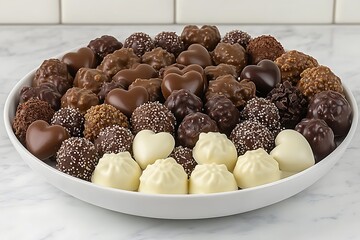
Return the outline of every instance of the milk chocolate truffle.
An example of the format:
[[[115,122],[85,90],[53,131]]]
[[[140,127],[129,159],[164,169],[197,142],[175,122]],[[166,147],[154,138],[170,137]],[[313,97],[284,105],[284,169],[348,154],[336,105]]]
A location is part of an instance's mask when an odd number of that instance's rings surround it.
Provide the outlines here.
[[[43,120],[48,123],[49,123],[51,119],[54,114],[54,110],[52,109],[50,104],[44,101],[37,99],[31,99],[26,102],[22,103],[18,105],[12,125],[15,134],[22,144],[26,143],[25,142],[26,133],[27,129],[31,123],[37,120]]]
[[[57,88],[60,94],[63,94],[72,86],[73,80],[72,76],[69,73],[66,64],[57,59],[48,59],[50,60],[45,60],[37,70],[36,70],[34,78],[32,82],[32,86],[35,87],[47,82],[53,83]]]
[[[51,124],[54,125],[60,125],[67,129],[71,136],[76,137],[81,137],[83,134],[84,126],[84,122],[85,120],[83,114],[80,113],[79,109],[70,107],[66,107],[60,109],[56,111],[51,120]]]
[[[95,54],[90,48],[86,47],[82,47],[75,52],[69,52],[65,54],[62,58],[62,61],[67,64],[68,69],[71,75],[74,77],[79,69],[83,67],[88,68],[95,68],[97,65],[97,60]]]
[[[97,152],[92,142],[86,139],[82,138],[75,137],[71,137],[63,142],[57,154],[56,158],[57,166],[56,164],[57,169],[64,173],[68,174],[74,177],[89,181],[94,170],[98,162],[99,157]]]
[[[138,78],[130,85],[128,89],[130,90],[135,87],[142,87],[146,89],[149,95],[149,101],[153,102],[158,101],[162,101],[163,99],[161,91],[161,85],[162,81],[160,78],[156,78],[144,79]]]
[[[157,70],[159,70],[174,63],[175,63],[175,56],[171,53],[168,52],[160,47],[158,47],[156,48],[143,54],[141,58],[143,64],[144,63],[148,64],[152,67]]]
[[[179,123],[180,123],[185,116],[191,113],[200,112],[201,112],[203,104],[202,103],[201,99],[197,96],[189,91],[184,89],[179,89],[181,90],[174,90],[167,99],[164,104],[174,115]]]
[[[311,147],[315,157],[315,161],[318,162],[320,161],[332,152],[336,148],[336,144],[334,138],[334,134],[331,128],[327,125],[325,121],[320,119],[308,119],[306,118],[296,125],[295,130],[301,133],[306,139],[309,143]]]
[[[95,146],[95,147],[100,155],[101,156],[106,153],[110,153],[131,152],[131,148],[134,137],[131,131],[127,128],[122,127],[118,125],[113,125],[102,129],[99,133],[97,137],[94,142]]]
[[[154,43],[150,36],[148,34],[141,32],[136,32],[132,34],[125,40],[124,45],[125,48],[132,48],[137,56],[140,57],[146,52],[147,52],[151,51],[154,47]]]
[[[74,87],[69,89],[68,89],[61,99],[61,106],[62,108],[69,107],[78,108],[81,113],[83,114],[92,106],[99,104],[99,101],[97,95],[91,91],[86,89]]]
[[[234,144],[237,150],[239,156],[245,154],[245,152],[251,150],[255,150],[259,148],[263,148],[268,152],[270,152],[274,145],[274,135],[267,127],[256,121],[251,120],[247,120],[238,124],[233,130],[230,135],[230,139]]]
[[[135,134],[145,129],[151,130],[156,133],[161,132],[166,132],[174,134],[176,121],[174,116],[168,108],[162,104],[158,102],[149,102],[143,104],[136,108],[132,114],[131,120],[132,128],[133,133]]]
[[[96,55],[99,63],[100,62],[101,62],[105,56],[112,53],[117,50],[122,48],[123,44],[116,39],[115,37],[107,35],[104,35],[100,37],[90,41],[87,47],[91,49]]]
[[[343,94],[343,89],[342,84],[340,78],[333,73],[328,67],[324,66],[319,66],[317,67],[309,68],[303,71],[300,75],[301,78],[298,83],[298,87],[302,93],[304,95],[310,100],[314,95],[320,92],[330,90]]]
[[[245,49],[239,44],[233,44],[220,42],[216,47],[212,53],[212,58],[215,64],[217,65],[221,63],[232,65],[236,67],[238,73],[240,73],[242,70],[247,64],[247,57]]]
[[[106,74],[101,71],[96,69],[84,68],[80,68],[77,72],[76,77],[75,75],[73,86],[76,87],[87,89],[95,93],[96,94],[98,94],[104,82],[110,82],[111,80]]]
[[[228,74],[233,76],[235,79],[238,78],[238,74],[236,70],[236,67],[232,65],[221,63],[219,65],[215,66],[207,66],[204,70],[208,81],[214,80],[219,77],[221,76],[228,75]]]
[[[239,30],[233,30],[231,31],[226,33],[222,39],[221,42],[233,44],[237,43],[241,45],[242,47],[246,49],[248,44],[251,39],[251,36],[246,32]]]
[[[208,115],[214,120],[216,121],[218,127],[220,132],[229,135],[236,125],[239,123],[240,119],[240,113],[238,109],[236,107],[228,98],[223,95],[215,95],[206,102],[205,106],[205,110],[207,114]]]
[[[105,99],[107,94],[112,90],[118,88],[123,89],[125,88],[122,83],[116,81],[113,81],[109,82],[104,82],[102,86],[101,85],[100,90],[97,95],[101,103],[104,102]]]
[[[351,126],[352,120],[352,109],[349,103],[344,96],[339,93],[330,90],[318,93],[314,96],[309,104],[307,118],[318,118],[324,120],[327,124],[333,131],[335,136],[345,136],[349,130]]]
[[[58,110],[60,107],[60,103],[62,95],[59,93],[56,87],[53,83],[49,82],[45,83],[43,83],[40,85],[36,87],[30,87],[26,86],[21,89],[20,96],[20,103],[26,102],[27,101],[32,98],[36,98],[49,103],[54,110]]]
[[[310,68],[316,67],[319,65],[317,61],[317,60],[312,57],[301,52],[295,50],[291,50],[291,51],[286,52],[276,59],[275,62],[279,68],[281,72],[281,76],[282,82],[286,81],[290,81],[293,85],[296,85],[300,79],[300,75],[305,69]]]
[[[267,99],[271,101],[278,108],[280,117],[280,122],[282,126],[288,129],[294,129],[295,125],[300,122],[301,119],[305,117],[307,109],[308,104],[306,99],[298,89],[298,88],[294,86],[288,81],[284,81],[283,83],[278,84],[276,88],[275,88],[267,95]]]
[[[154,41],[155,47],[160,47],[173,54],[176,56],[181,52],[184,50],[184,44],[183,42],[178,35],[174,32],[165,32],[163,31],[155,36]]]
[[[179,163],[183,167],[189,178],[197,163],[193,157],[193,154],[192,149],[185,147],[181,146],[177,146],[170,155],[170,157],[174,158],[178,164]]]
[[[221,39],[221,37],[218,29],[216,26],[204,25],[200,28],[198,26],[194,25],[188,25],[186,26],[185,26],[181,34],[181,38],[184,43],[186,48],[192,44],[196,43],[200,44],[205,47],[208,51],[212,51],[214,49]]]
[[[218,132],[218,128],[215,121],[213,120],[207,115],[203,113],[197,112],[198,113],[193,113],[186,116],[181,123],[178,128],[177,135],[177,140],[179,145],[190,148],[192,149],[195,145],[199,138],[200,133],[203,132],[205,133],[210,132]]]
[[[99,105],[93,106],[85,113],[84,133],[84,137],[92,141],[96,138],[101,130],[109,126],[116,125],[127,128],[129,127],[129,123],[127,117],[113,106],[106,104]]]
[[[281,44],[274,37],[269,35],[270,36],[261,35],[263,36],[260,36],[250,40],[246,50],[249,55],[249,62],[254,65],[258,64],[261,60],[268,59],[273,61],[275,60],[283,54],[285,53],[285,52]]]
[[[250,80],[244,79],[239,82],[231,75],[226,75],[219,77],[215,80],[209,82],[209,85],[206,93],[206,97],[207,101],[215,95],[223,95],[230,99],[236,107],[241,108],[245,106],[246,102],[255,96],[256,88],[254,83]]]

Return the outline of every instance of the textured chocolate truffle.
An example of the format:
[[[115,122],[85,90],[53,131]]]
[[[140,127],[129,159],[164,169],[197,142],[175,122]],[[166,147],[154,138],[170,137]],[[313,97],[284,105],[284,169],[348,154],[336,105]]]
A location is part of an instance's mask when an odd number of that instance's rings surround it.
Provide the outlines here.
[[[99,105],[93,106],[85,113],[84,133],[84,137],[92,141],[96,138],[101,130],[106,127],[114,125],[118,125],[122,127],[129,128],[129,123],[127,117],[121,112],[114,107],[110,105],[106,104]]]
[[[121,127],[117,125],[113,125],[102,129],[97,137],[94,142],[96,148],[100,156],[103,156],[103,154],[108,153],[112,153],[127,152],[125,151],[131,152],[131,148],[134,137],[131,131],[127,128]]]
[[[351,126],[352,120],[352,109],[345,97],[337,92],[331,91],[325,91],[319,93],[314,96],[309,104],[307,118],[318,118],[324,120],[327,124],[333,131],[335,136],[345,136],[348,132]]]
[[[198,26],[194,25],[189,25],[185,26],[181,34],[181,38],[185,45],[185,48],[187,48],[192,44],[196,43],[200,44],[205,47],[208,51],[212,51],[214,49],[221,39],[221,37],[218,29],[216,26],[204,25],[200,28]]]
[[[105,99],[107,94],[112,90],[117,88],[124,89],[124,87],[122,83],[115,81],[110,81],[112,82],[107,82],[103,83],[103,84],[100,89],[99,93],[97,95],[101,103],[104,102]]]
[[[215,96],[209,99],[205,105],[205,110],[208,115],[214,120],[216,121],[218,127],[220,132],[229,135],[236,125],[239,123],[240,119],[240,113],[238,109],[236,107],[228,98],[223,95],[215,95]]]
[[[174,135],[176,121],[174,116],[169,109],[162,104],[158,102],[150,102],[143,104],[136,108],[132,114],[131,120],[132,128],[133,133],[136,134],[142,130],[146,129],[154,131],[155,133],[162,132],[168,132]]]
[[[301,78],[298,83],[298,87],[302,93],[304,95],[310,100],[314,95],[320,92],[330,90],[343,94],[343,89],[342,84],[340,78],[333,73],[328,67],[324,66],[317,66],[319,67],[309,68],[305,70],[300,74]]]
[[[291,50],[283,54],[275,60],[275,62],[279,68],[281,72],[281,78],[283,82],[285,81],[289,81],[294,85],[296,85],[300,79],[300,75],[305,69],[310,68],[316,67],[319,65],[317,61],[317,60],[312,57],[301,52],[295,50]]]
[[[56,158],[57,166],[56,164],[57,169],[61,171],[74,177],[89,181],[94,170],[98,162],[99,157],[97,152],[92,142],[83,138],[74,137],[64,140],[58,152]]]
[[[242,47],[246,49],[248,44],[251,39],[251,36],[246,32],[239,30],[233,30],[231,31],[226,33],[222,39],[221,42],[233,44],[237,43],[241,45]]]
[[[15,134],[21,143],[25,144],[26,133],[28,126],[33,122],[37,120],[43,120],[49,123],[51,119],[54,114],[54,110],[52,109],[50,104],[44,101],[37,99],[31,99],[26,102],[18,105],[12,125]]]
[[[219,65],[215,66],[207,66],[204,71],[208,81],[214,80],[219,77],[221,76],[228,75],[228,74],[233,76],[236,80],[238,78],[238,74],[236,70],[236,67],[232,65],[221,63]]]
[[[40,85],[36,87],[28,87],[26,86],[21,89],[20,96],[20,103],[26,102],[27,101],[32,98],[36,98],[49,103],[54,110],[56,110],[60,108],[60,103],[62,95],[59,93],[56,87],[53,83],[49,82],[47,83],[43,83]]]
[[[105,56],[112,53],[117,50],[122,48],[122,43],[118,41],[115,37],[107,35],[104,35],[99,38],[94,39],[89,42],[88,47],[93,50],[97,57],[99,62],[101,62]]]
[[[195,145],[199,138],[200,133],[203,132],[205,133],[210,132],[218,132],[218,128],[216,122],[213,120],[207,115],[203,113],[197,112],[198,113],[193,113],[186,116],[181,123],[178,128],[177,135],[177,141],[179,145],[190,148],[192,149]]]
[[[183,167],[189,178],[197,163],[193,157],[192,154],[192,149],[185,147],[180,146],[176,147],[170,155],[170,157],[174,158],[178,164],[179,163]]]
[[[251,150],[255,150],[259,148],[262,148],[268,152],[270,152],[274,146],[274,136],[270,130],[267,127],[256,121],[246,120],[246,121],[239,123],[233,130],[230,135],[230,139],[234,144],[237,150],[238,156],[245,154],[245,152]]]
[[[316,162],[318,162],[324,158],[332,152],[336,148],[336,144],[334,138],[334,134],[332,130],[326,123],[326,122],[320,119],[305,119],[300,122],[296,125],[295,130],[299,132],[306,138],[310,145],[314,154]]]
[[[149,95],[149,101],[153,102],[156,101],[162,101],[163,99],[161,91],[161,86],[162,80],[159,78],[142,79],[138,78],[130,85],[128,89],[130,90],[135,87],[142,87],[146,89]]]
[[[111,80],[106,74],[99,70],[95,69],[86,68],[82,68],[77,71],[76,77],[75,75],[73,86],[76,87],[87,89],[95,93],[96,94],[98,94],[104,82],[110,82]]]
[[[175,56],[171,53],[170,53],[163,49],[159,47],[156,48],[148,52],[144,53],[141,58],[143,63],[149,64],[152,67],[157,70],[159,70],[174,63],[175,63]]]
[[[281,44],[272,36],[267,36],[263,35],[255,38],[249,41],[249,43],[246,49],[249,55],[249,62],[254,65],[258,64],[261,60],[268,59],[273,61],[277,58],[279,57],[285,52]]]
[[[68,89],[66,93],[62,96],[61,101],[61,106],[62,108],[69,107],[78,108],[80,112],[84,114],[90,107],[99,104],[99,101],[97,95],[91,91],[86,89],[74,87],[69,89]]]
[[[51,124],[54,125],[60,125],[67,129],[71,136],[76,137],[81,137],[83,133],[84,127],[84,117],[77,108],[67,107],[60,109],[56,111],[51,120]]]
[[[191,113],[200,112],[201,112],[203,104],[202,103],[201,99],[197,96],[189,91],[184,89],[179,89],[181,90],[176,90],[172,92],[168,98],[166,100],[164,104],[167,108],[171,110],[174,115],[179,123],[180,123],[185,116]]]
[[[154,43],[150,36],[148,34],[141,32],[136,32],[132,34],[125,40],[124,45],[125,48],[131,48],[133,49],[135,54],[140,57],[146,52],[147,52],[151,51],[154,47]]]
[[[174,32],[161,32],[155,36],[154,41],[155,47],[160,47],[173,54],[176,56],[181,52],[184,50],[184,45],[182,41],[178,35]]]
[[[245,66],[247,65],[247,55],[245,50],[240,44],[220,43],[216,45],[216,47],[212,53],[212,58],[215,64],[217,65],[221,63],[223,63],[235,66],[238,73],[240,73]]]
[[[301,119],[305,117],[307,109],[308,103],[307,101],[300,91],[288,81],[278,84],[276,88],[275,88],[267,95],[267,99],[274,103],[277,108],[278,108],[280,117],[280,122],[282,126],[288,129],[294,129],[295,125],[300,122]]]

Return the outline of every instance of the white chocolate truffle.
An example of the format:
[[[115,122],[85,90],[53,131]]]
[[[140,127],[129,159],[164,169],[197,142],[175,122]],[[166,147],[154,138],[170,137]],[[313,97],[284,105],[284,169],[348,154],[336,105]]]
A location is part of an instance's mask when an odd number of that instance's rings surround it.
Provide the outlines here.
[[[236,179],[237,183],[240,188],[248,188],[257,186],[279,180],[281,177],[281,173],[278,162],[271,157],[264,149],[260,148],[256,150],[247,151],[244,155],[239,156],[235,167],[233,172]]]
[[[173,137],[170,133],[165,132],[155,133],[150,130],[143,130],[138,132],[135,137],[133,141],[133,145],[132,147],[133,151],[133,155],[135,159],[143,170],[150,164],[154,163],[158,159],[163,159],[168,157],[173,150],[175,145],[175,141]]]
[[[102,158],[99,161],[92,175],[91,181],[98,185],[115,188],[132,191],[137,191],[139,184],[139,178],[141,174],[141,170],[139,166],[131,156],[129,152],[122,152],[115,154],[114,153],[108,154],[104,154]]]
[[[221,164],[225,164],[228,170],[231,171],[233,170],[237,160],[237,151],[235,145],[228,139],[226,135],[218,132],[210,132],[206,133],[200,133],[199,139],[196,143],[195,147],[193,149],[193,156],[195,160],[198,164],[205,164],[212,163]]]
[[[189,181],[189,194],[203,194],[224,192],[237,190],[238,188],[234,175],[230,172],[229,172],[227,168],[224,164],[219,164],[212,163],[208,164],[197,165],[191,174]]]
[[[140,192],[155,194],[188,194],[188,177],[185,171],[181,165],[177,163],[175,159],[171,158],[167,158],[165,159],[159,159],[155,161],[155,163],[148,165],[140,177],[139,193]]]
[[[287,172],[299,172],[308,168],[314,165],[315,161],[313,153],[310,145],[304,136],[295,130],[288,129],[280,132],[275,139],[275,143],[276,147],[269,153],[279,164],[280,170]]]

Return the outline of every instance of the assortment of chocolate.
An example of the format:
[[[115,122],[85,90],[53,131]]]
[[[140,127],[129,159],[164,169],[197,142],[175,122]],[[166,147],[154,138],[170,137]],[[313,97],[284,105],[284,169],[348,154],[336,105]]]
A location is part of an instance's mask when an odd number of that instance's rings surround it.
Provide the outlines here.
[[[322,66],[312,57],[296,50],[286,51],[275,37],[265,35],[253,38],[246,32],[239,30],[230,31],[222,37],[216,26],[205,25],[200,27],[188,24],[179,35],[174,32],[160,32],[154,38],[143,32],[136,32],[127,37],[123,43],[113,36],[105,35],[90,41],[87,46],[66,54],[60,59],[45,60],[37,70],[30,86],[22,87],[12,129],[20,142],[35,156],[44,161],[55,161],[58,170],[72,176],[104,186],[148,193],[177,194],[222,192],[257,186],[280,179],[284,170],[289,175],[303,170],[322,160],[336,148],[338,143],[349,131],[352,122],[352,109],[346,98],[341,81],[328,67]],[[297,146],[302,149],[298,157],[291,153]]]

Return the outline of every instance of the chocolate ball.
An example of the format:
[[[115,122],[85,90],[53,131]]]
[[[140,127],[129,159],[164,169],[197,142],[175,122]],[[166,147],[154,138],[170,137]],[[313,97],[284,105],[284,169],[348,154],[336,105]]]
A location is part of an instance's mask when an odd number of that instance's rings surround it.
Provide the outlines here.
[[[200,28],[198,26],[194,25],[188,25],[186,26],[185,26],[181,34],[181,39],[184,43],[185,44],[185,48],[187,48],[192,44],[196,43],[200,44],[205,47],[208,51],[212,51],[214,49],[221,39],[221,37],[218,29],[216,26],[204,25]]]
[[[281,72],[281,76],[282,82],[286,81],[290,81],[293,85],[296,85],[300,79],[300,75],[305,69],[309,68],[316,67],[319,65],[317,61],[317,60],[312,57],[301,52],[295,50],[291,50],[283,54],[275,60],[275,62],[279,68]]]
[[[254,65],[258,64],[261,60],[268,59],[273,61],[275,60],[283,54],[285,53],[285,52],[281,44],[272,36],[267,36],[263,35],[250,40],[246,50],[249,55],[249,62]]]
[[[217,65],[221,63],[223,63],[235,66],[238,73],[240,73],[242,70],[247,64],[247,55],[245,50],[240,44],[220,43],[218,43],[212,54],[212,58],[215,64]]]
[[[61,99],[61,106],[62,108],[69,107],[78,108],[81,113],[83,114],[92,106],[99,104],[99,101],[97,95],[91,91],[86,89],[74,87],[69,89],[68,89]]]
[[[163,31],[155,36],[154,41],[155,48],[156,47],[160,47],[164,49],[170,53],[174,54],[176,56],[185,49],[183,41],[180,38],[175,32],[167,32]]]
[[[140,131],[145,129],[154,131],[155,133],[162,132],[168,132],[174,135],[176,121],[174,116],[169,109],[162,104],[158,102],[149,102],[143,104],[136,108],[132,114],[131,121],[132,126],[132,130],[135,136]]]
[[[233,44],[237,43],[241,45],[242,47],[246,49],[248,44],[251,39],[251,36],[246,32],[239,30],[233,30],[231,31],[226,33],[222,39],[221,42]]]
[[[185,116],[191,113],[200,112],[201,112],[203,104],[200,98],[194,94],[189,91],[184,89],[179,89],[181,90],[174,90],[166,100],[164,104],[174,115],[179,123],[180,123]]]
[[[216,122],[213,120],[207,115],[203,113],[197,112],[193,113],[186,116],[181,123],[178,128],[177,135],[177,141],[179,145],[190,148],[192,149],[195,145],[199,138],[200,133],[203,132],[205,133],[210,132],[218,132],[218,128]]]
[[[306,138],[310,145],[312,149],[316,162],[318,162],[324,158],[332,152],[336,148],[336,144],[334,138],[334,134],[332,130],[326,123],[326,122],[320,119],[305,119],[300,122],[296,125],[295,130],[299,132]]]
[[[178,164],[182,165],[182,166],[187,174],[189,178],[197,163],[193,157],[192,154],[192,149],[185,147],[181,146],[177,146],[170,155],[170,157],[174,158]]]
[[[40,85],[36,87],[28,87],[26,86],[21,89],[20,96],[20,103],[26,102],[27,101],[32,98],[36,98],[49,103],[54,110],[56,110],[60,108],[60,103],[62,95],[59,93],[56,87],[53,83],[49,82],[45,83],[43,83]]]
[[[117,50],[122,48],[123,44],[116,39],[115,37],[107,35],[104,35],[100,37],[90,41],[87,47],[91,49],[96,55],[98,59],[99,62],[101,62],[105,56],[112,53]]]
[[[100,155],[101,156],[102,156],[106,153],[117,153],[124,152],[126,151],[131,152],[131,148],[134,137],[131,131],[127,128],[122,127],[118,125],[113,125],[102,129],[97,137],[94,142],[95,146],[95,147]]]
[[[98,94],[104,82],[110,82],[111,80],[106,74],[99,70],[95,69],[86,68],[83,68],[79,69],[74,79],[74,85],[72,86],[87,89],[95,93],[96,94]]]
[[[236,126],[233,130],[230,135],[230,139],[234,144],[237,150],[238,156],[245,154],[245,152],[251,150],[255,150],[259,148],[262,148],[268,152],[272,150],[274,146],[274,135],[267,127],[256,121],[246,120],[236,125]]]
[[[101,130],[106,127],[114,125],[118,125],[122,127],[129,128],[129,123],[127,117],[123,113],[112,106],[107,104],[103,104],[99,105],[93,106],[85,113],[84,133],[84,137],[92,141],[96,138]]]
[[[57,154],[56,159],[57,164],[56,165],[57,169],[62,172],[70,175],[74,177],[89,181],[94,170],[98,162],[99,157],[97,152],[92,142],[86,139],[82,138],[75,137],[71,137],[63,142]]]
[[[227,75],[231,75],[236,79],[238,78],[238,74],[235,66],[227,64],[221,63],[219,65],[215,66],[207,66],[204,70],[208,81],[214,80],[219,77],[222,76]]]
[[[70,135],[74,137],[82,137],[84,128],[84,118],[83,114],[80,113],[79,109],[70,107],[66,107],[60,109],[56,111],[51,120],[51,124],[54,125],[60,125],[67,129]]]
[[[324,120],[331,129],[332,129],[335,136],[345,136],[348,132],[351,126],[352,120],[352,109],[349,103],[344,96],[339,93],[329,90],[331,91],[327,91],[321,92],[315,95],[310,102],[307,114],[307,118],[316,118]]]
[[[300,74],[301,78],[298,83],[298,87],[302,93],[304,95],[310,100],[314,95],[320,92],[330,90],[343,94],[343,89],[342,84],[340,78],[333,73],[328,67],[324,66],[317,66],[319,67],[309,68],[305,70]]]
[[[148,52],[144,53],[141,58],[143,63],[149,64],[152,67],[157,70],[159,70],[174,63],[175,63],[175,56],[171,53],[168,52],[160,47],[158,47]]]
[[[147,52],[151,51],[154,47],[154,43],[150,36],[148,34],[141,32],[137,32],[132,34],[125,40],[124,45],[125,48],[131,48],[133,49],[135,54],[140,57],[146,52]]]
[[[26,143],[25,142],[26,134],[27,129],[31,123],[37,120],[43,120],[49,123],[51,119],[54,114],[54,111],[49,103],[38,99],[31,99],[26,102],[19,104],[16,111],[14,119],[12,123],[12,127],[15,134],[22,144]]]
[[[161,91],[161,86],[162,80],[159,78],[142,79],[138,78],[130,85],[128,89],[131,90],[132,88],[140,86],[146,89],[149,95],[149,101],[153,102],[158,101],[163,101],[163,97]]]
[[[100,89],[99,93],[97,95],[101,103],[103,103],[105,99],[107,94],[112,90],[117,88],[124,89],[124,87],[122,83],[116,81],[112,81],[110,82],[104,82]]]
[[[307,109],[308,103],[306,99],[299,90],[288,81],[279,84],[267,95],[267,99],[271,101],[278,108],[280,117],[280,122],[283,127],[287,129],[294,129],[297,123],[301,122],[301,119],[305,117]]]
[[[215,95],[215,96],[209,99],[205,105],[205,110],[207,114],[208,115],[214,120],[215,120],[219,129],[219,132],[229,135],[236,125],[239,123],[240,119],[240,113],[238,109],[236,107],[228,98],[223,95]]]

